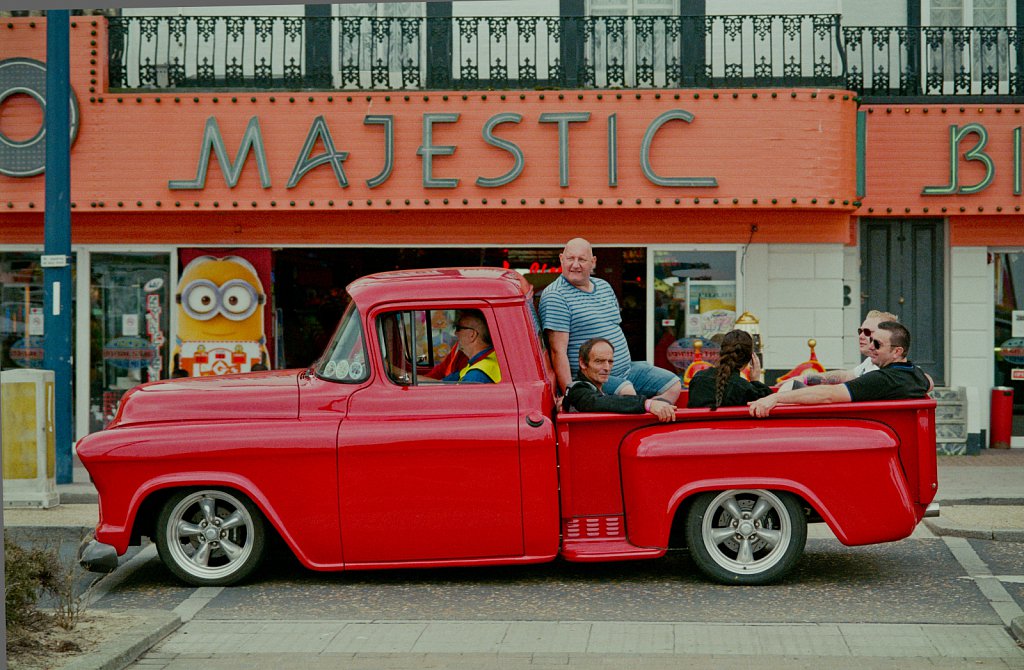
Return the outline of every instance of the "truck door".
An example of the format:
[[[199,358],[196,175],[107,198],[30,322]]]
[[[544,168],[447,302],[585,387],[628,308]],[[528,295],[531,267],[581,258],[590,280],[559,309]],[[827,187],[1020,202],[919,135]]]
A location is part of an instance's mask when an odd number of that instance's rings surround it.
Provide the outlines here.
[[[486,305],[438,305],[430,307],[389,308],[369,314],[365,332],[377,342],[370,344],[374,381],[354,394],[339,432],[338,453],[342,539],[346,564],[519,556],[523,554],[523,539],[516,393],[507,373],[496,383],[456,383],[427,378],[457,343],[454,332],[459,308],[479,308],[489,324],[495,322]],[[493,335],[499,370],[508,371],[498,332]]]

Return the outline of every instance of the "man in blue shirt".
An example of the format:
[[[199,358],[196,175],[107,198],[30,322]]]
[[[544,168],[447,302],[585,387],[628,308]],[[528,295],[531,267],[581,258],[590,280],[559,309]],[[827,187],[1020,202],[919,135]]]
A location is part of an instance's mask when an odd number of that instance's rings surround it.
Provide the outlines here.
[[[560,256],[562,275],[543,290],[538,311],[547,334],[559,389],[565,391],[573,381],[574,375],[570,361],[578,361],[581,344],[593,338],[602,338],[609,341],[616,355],[613,369],[603,388],[607,394],[659,396],[674,404],[681,391],[681,382],[675,374],[644,362],[632,361],[627,342],[620,326],[621,318],[617,297],[608,282],[591,276],[596,264],[590,243],[583,238],[574,238],[567,243]]]

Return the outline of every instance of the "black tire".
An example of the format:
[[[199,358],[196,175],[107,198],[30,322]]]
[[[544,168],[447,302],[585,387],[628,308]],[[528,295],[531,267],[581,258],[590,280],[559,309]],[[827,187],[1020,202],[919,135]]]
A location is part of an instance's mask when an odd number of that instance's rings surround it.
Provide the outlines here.
[[[786,575],[795,565],[802,553],[806,542],[807,526],[802,507],[796,497],[788,492],[744,489],[701,493],[693,502],[686,520],[686,539],[690,554],[699,569],[710,578],[725,584],[760,585],[776,582]]]
[[[161,560],[174,575],[183,581],[196,586],[224,586],[234,584],[249,577],[263,562],[266,551],[266,532],[263,517],[255,505],[242,495],[219,489],[185,490],[175,494],[165,503],[158,517],[155,541]]]

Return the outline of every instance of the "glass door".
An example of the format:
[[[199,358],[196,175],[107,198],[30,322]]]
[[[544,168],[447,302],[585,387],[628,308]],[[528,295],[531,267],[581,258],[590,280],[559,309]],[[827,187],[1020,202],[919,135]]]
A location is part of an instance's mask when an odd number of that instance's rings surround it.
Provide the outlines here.
[[[141,383],[168,377],[169,311],[168,307],[170,262],[168,253],[138,254],[93,253],[92,257],[90,291],[90,375],[89,432],[104,428],[113,418],[125,391]]]

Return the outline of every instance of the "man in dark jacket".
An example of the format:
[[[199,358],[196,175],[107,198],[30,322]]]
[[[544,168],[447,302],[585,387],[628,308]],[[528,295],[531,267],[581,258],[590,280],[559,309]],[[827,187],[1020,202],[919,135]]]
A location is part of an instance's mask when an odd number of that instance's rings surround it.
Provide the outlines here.
[[[609,412],[635,414],[652,413],[662,422],[674,421],[676,407],[668,400],[658,396],[651,398],[641,395],[607,395],[602,390],[602,386],[609,376],[614,362],[614,351],[610,342],[603,338],[593,338],[588,340],[580,347],[579,356],[580,379],[569,385],[562,404],[563,411],[598,412]]]
[[[749,414],[758,417],[767,417],[777,404],[808,404],[925,398],[932,386],[930,378],[907,358],[910,347],[910,334],[906,327],[894,320],[879,323],[870,340],[870,357],[879,369],[868,372],[861,376],[841,384],[813,386],[775,393],[749,403]]]

